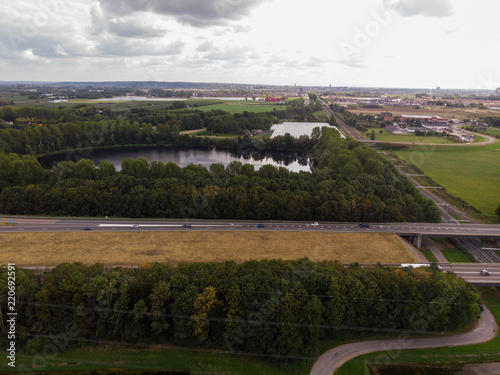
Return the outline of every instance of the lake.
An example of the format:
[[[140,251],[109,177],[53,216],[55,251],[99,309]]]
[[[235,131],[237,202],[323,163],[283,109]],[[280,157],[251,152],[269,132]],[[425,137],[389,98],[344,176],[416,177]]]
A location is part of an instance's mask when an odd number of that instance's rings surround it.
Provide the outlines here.
[[[45,169],[51,169],[53,165],[61,161],[68,161],[70,160],[75,162],[84,158],[92,160],[97,165],[104,160],[111,162],[115,166],[117,170],[121,170],[121,163],[123,159],[128,158],[136,159],[140,157],[144,157],[151,163],[152,161],[173,162],[183,168],[189,164],[199,164],[207,168],[214,163],[221,163],[226,166],[233,161],[238,161],[244,164],[253,164],[256,170],[267,163],[277,167],[282,166],[293,172],[305,171],[310,172],[313,168],[313,160],[309,154],[289,152],[237,152],[230,150],[226,150],[211,148],[194,148],[150,147],[127,147],[122,148],[91,149],[74,151],[66,153],[41,157],[38,160]]]

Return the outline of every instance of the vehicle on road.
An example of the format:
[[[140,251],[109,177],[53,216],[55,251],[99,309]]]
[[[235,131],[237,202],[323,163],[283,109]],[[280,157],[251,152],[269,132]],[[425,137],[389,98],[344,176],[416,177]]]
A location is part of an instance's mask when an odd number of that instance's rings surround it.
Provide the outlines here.
[[[319,224],[318,222],[317,222],[315,222],[310,225],[315,227],[320,225]]]
[[[259,224],[258,223],[257,228],[263,228],[266,226],[263,224]]]
[[[134,224],[129,227],[131,228],[135,228],[133,229],[138,228],[139,228],[139,225],[138,224]]]
[[[369,226],[369,224],[367,223],[360,223],[359,226],[361,228],[368,228]]]
[[[191,224],[183,224],[182,227],[185,228],[191,228]]]
[[[89,227],[85,227],[82,229],[88,231],[94,229],[92,227],[88,226]]]
[[[490,275],[490,272],[486,270],[482,270],[481,269],[480,274],[484,276]]]

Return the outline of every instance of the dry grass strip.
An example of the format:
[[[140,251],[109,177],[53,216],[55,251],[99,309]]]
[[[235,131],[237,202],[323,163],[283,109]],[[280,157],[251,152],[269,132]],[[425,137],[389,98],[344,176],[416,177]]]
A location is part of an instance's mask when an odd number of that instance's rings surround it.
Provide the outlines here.
[[[338,260],[344,263],[358,262],[363,263],[390,263],[413,262],[414,258],[396,235],[373,233],[333,233],[283,232],[189,231],[163,232],[76,232],[10,233],[0,234],[0,264],[13,262],[18,265],[43,266],[56,265],[65,262],[80,262],[86,264],[102,263],[110,265],[130,265],[157,262],[176,264],[183,262],[203,262],[232,260],[242,262],[249,260],[272,259],[278,258],[291,260],[306,257],[313,261],[330,260]]]

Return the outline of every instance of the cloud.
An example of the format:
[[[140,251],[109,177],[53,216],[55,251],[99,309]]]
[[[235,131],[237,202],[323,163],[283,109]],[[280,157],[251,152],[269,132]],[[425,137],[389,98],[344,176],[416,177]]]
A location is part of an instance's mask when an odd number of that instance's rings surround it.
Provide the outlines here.
[[[108,25],[108,31],[122,37],[133,38],[156,38],[164,36],[167,32],[167,30],[159,28],[151,27],[143,24],[136,21],[126,21],[122,22],[110,22]]]
[[[181,41],[177,41],[166,44],[164,43],[154,43],[156,44],[148,43],[138,43],[134,40],[123,38],[107,38],[100,42],[96,47],[96,56],[151,56],[160,55],[164,56],[169,55],[176,55],[182,53],[185,43]]]
[[[453,6],[450,0],[384,0],[384,4],[387,9],[394,11],[405,17],[415,16],[438,17],[448,17],[453,15]]]
[[[229,47],[224,49],[218,48],[213,48],[203,57],[210,60],[228,61],[239,62],[246,60],[247,55],[250,51],[244,47]]]
[[[240,20],[250,15],[252,9],[269,0],[175,0],[100,0],[100,4],[106,12],[117,15],[128,15],[137,12],[149,12],[157,14],[175,16],[179,22],[188,24],[197,27],[202,27],[225,24],[229,21],[235,21]]]

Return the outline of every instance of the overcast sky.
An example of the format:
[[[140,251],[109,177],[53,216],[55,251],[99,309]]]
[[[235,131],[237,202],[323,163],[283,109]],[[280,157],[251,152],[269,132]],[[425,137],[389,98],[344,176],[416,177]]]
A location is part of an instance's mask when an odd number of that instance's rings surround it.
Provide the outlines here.
[[[292,85],[355,86],[493,89],[500,86],[500,2],[494,0],[154,0],[2,0],[2,16],[0,20],[0,80],[75,81],[118,81],[133,80],[246,83]]]

